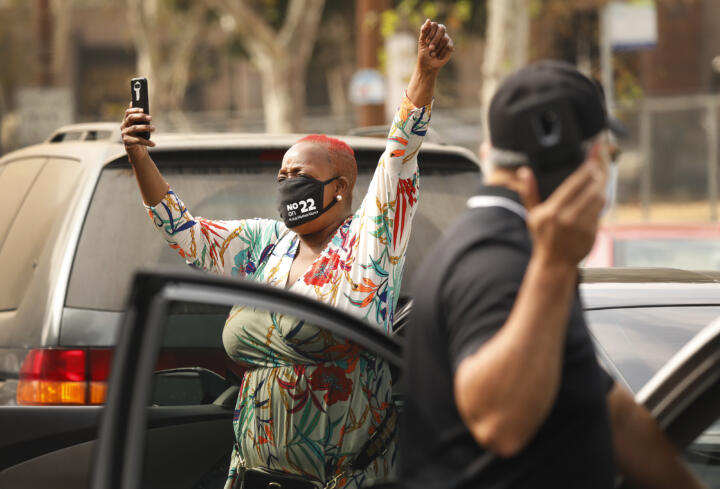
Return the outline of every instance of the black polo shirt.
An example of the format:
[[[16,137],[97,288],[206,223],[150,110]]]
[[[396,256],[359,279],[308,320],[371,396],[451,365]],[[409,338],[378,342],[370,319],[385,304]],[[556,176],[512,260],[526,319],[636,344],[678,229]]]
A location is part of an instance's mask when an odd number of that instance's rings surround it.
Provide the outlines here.
[[[531,242],[517,194],[502,187],[483,187],[474,200],[483,207],[471,208],[455,223],[425,260],[414,285],[414,307],[408,327],[404,375],[406,399],[401,427],[401,479],[407,488],[545,488],[612,489],[615,473],[606,396],[614,381],[599,367],[583,315],[581,302],[576,290],[566,334],[561,383],[553,408],[535,436],[518,455],[508,458],[501,458],[479,446],[461,420],[454,401],[453,376],[459,364],[493,336],[503,325],[511,312],[531,254]]]

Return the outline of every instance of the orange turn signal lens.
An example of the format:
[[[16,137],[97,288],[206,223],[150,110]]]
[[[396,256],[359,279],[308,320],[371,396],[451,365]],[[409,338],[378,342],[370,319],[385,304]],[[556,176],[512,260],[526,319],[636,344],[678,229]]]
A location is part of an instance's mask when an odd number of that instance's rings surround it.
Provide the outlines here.
[[[89,404],[104,404],[106,400],[107,394],[107,382],[90,382],[90,397]]]
[[[27,354],[20,371],[16,397],[19,405],[76,405],[99,404],[105,403],[111,353],[110,349],[33,349]]]
[[[32,405],[65,404],[86,404],[86,396],[87,386],[85,382],[72,382],[35,380],[27,381],[20,380],[18,384],[17,393],[17,404]]]

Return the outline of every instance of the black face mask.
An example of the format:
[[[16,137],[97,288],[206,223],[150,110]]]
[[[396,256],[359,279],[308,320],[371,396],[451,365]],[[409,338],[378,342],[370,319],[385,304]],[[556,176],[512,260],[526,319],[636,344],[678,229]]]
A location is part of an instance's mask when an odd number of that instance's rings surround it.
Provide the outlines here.
[[[293,178],[288,178],[278,183],[278,190],[279,212],[286,226],[292,228],[310,221],[329,210],[337,201],[334,198],[326,208],[317,207],[323,205],[324,199],[324,186],[340,177],[339,176],[323,181],[307,176],[298,176]]]

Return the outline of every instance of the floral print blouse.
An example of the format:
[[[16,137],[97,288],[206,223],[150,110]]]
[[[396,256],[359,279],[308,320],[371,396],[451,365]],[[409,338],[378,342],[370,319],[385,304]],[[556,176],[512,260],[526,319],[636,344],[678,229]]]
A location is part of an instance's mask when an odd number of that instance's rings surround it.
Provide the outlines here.
[[[395,115],[386,146],[361,206],[339,228],[327,246],[295,284],[287,284],[290,268],[298,249],[299,237],[279,221],[263,219],[213,220],[193,216],[171,188],[160,203],[147,208],[151,219],[169,244],[191,265],[221,275],[237,276],[289,289],[361,317],[389,334],[399,294],[412,219],[417,207],[419,187],[416,157],[430,120],[431,105],[416,108],[406,96]],[[259,466],[306,476],[324,482],[342,470],[383,420],[392,402],[390,370],[385,362],[351,344],[298,319],[236,305],[229,314],[222,336],[228,356],[248,367],[242,383],[233,422],[237,441],[227,487],[235,476],[235,461],[241,456],[248,467]],[[357,488],[389,476],[396,458],[394,442],[384,454],[376,458],[366,470],[341,479],[337,487]]]

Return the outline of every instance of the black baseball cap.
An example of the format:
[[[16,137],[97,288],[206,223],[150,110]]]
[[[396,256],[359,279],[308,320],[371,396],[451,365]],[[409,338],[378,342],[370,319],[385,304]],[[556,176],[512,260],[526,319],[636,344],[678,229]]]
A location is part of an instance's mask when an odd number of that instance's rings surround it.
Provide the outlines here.
[[[490,139],[493,147],[500,149],[522,153],[534,158],[532,145],[527,142],[518,123],[518,112],[526,113],[534,108],[554,103],[566,108],[567,116],[574,120],[572,137],[565,137],[558,145],[577,145],[581,142],[591,138],[607,127],[618,137],[627,136],[627,131],[622,123],[607,114],[603,89],[599,82],[580,73],[572,64],[557,60],[543,60],[529,65],[518,70],[505,79],[491,100],[488,116]]]

